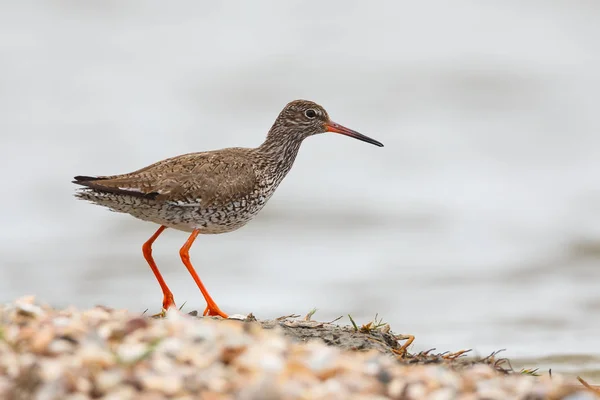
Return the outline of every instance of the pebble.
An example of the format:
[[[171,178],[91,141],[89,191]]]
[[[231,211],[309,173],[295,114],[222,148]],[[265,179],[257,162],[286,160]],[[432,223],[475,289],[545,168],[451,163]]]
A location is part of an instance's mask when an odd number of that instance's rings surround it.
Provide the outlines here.
[[[120,383],[124,380],[124,372],[117,369],[112,369],[114,370],[101,371],[96,375],[95,380],[95,384],[97,392],[101,394],[105,394],[110,392],[116,389]]]
[[[86,310],[78,310],[74,307],[58,310],[37,303],[31,295],[0,307],[0,398],[16,398],[26,393],[39,400],[51,399],[80,400],[91,399],[112,400],[197,399],[220,400],[233,399],[254,400],[297,399],[417,399],[450,400],[527,398],[543,399],[586,400],[596,398],[588,389],[568,383],[561,375],[534,377],[523,374],[501,374],[488,365],[478,364],[458,369],[432,364],[405,365],[398,363],[394,357],[374,350],[364,351],[342,350],[316,340],[300,343],[283,334],[282,328],[264,329],[254,322],[247,322],[243,316],[222,320],[215,318],[199,318],[170,309],[166,318],[156,319],[128,312],[99,306]],[[288,321],[286,326],[307,329],[323,325],[315,321]]]

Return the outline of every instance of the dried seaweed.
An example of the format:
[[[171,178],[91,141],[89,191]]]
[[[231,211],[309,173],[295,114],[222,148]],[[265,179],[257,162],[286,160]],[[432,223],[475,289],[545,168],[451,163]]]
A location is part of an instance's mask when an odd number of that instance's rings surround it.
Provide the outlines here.
[[[388,324],[376,314],[374,319],[360,326],[348,315],[351,325],[345,326],[334,324],[340,317],[330,322],[320,322],[312,319],[317,309],[313,309],[304,317],[299,319],[300,315],[292,314],[269,320],[258,320],[251,314],[240,323],[258,324],[265,329],[280,328],[286,336],[300,342],[307,342],[313,340],[320,340],[328,345],[338,347],[345,350],[360,351],[376,350],[382,353],[395,357],[398,363],[406,365],[431,364],[442,364],[457,370],[477,364],[484,364],[489,365],[502,374],[514,373],[526,373],[534,375],[537,370],[529,370],[515,371],[507,358],[498,358],[497,356],[503,349],[492,353],[484,357],[467,356],[471,349],[454,351],[434,352],[435,348],[419,352],[412,353],[407,350],[416,338],[412,335],[398,334],[393,332]],[[190,315],[197,315],[193,311]]]

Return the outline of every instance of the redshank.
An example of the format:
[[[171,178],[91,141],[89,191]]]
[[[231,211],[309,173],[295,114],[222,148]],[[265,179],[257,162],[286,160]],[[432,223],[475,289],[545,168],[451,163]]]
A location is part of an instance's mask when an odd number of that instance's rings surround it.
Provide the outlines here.
[[[280,113],[268,133],[264,142],[257,148],[231,148],[186,154],[163,160],[133,172],[119,175],[105,176],[75,176],[73,183],[84,186],[76,192],[77,197],[122,213],[127,213],[141,220],[153,222],[161,226],[142,246],[143,254],[163,292],[163,313],[175,304],[173,295],[160,273],[152,256],[152,244],[167,227],[191,233],[179,253],[184,264],[202,293],[207,303],[204,315],[228,317],[215,303],[190,262],[189,250],[199,234],[216,234],[234,231],[245,225],[259,213],[291,168],[303,139],[313,135],[326,132],[333,132],[349,136],[374,145],[382,147],[382,143],[331,121],[325,109],[312,101],[296,100],[287,104]]]

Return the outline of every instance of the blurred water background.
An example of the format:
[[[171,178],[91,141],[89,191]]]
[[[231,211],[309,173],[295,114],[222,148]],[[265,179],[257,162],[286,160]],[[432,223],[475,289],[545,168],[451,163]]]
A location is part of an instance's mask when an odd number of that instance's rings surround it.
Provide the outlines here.
[[[1,302],[29,293],[55,306],[106,306],[158,312],[163,297],[140,251],[156,226],[73,199],[72,176],[124,173],[176,154],[233,146],[258,146],[283,106],[290,100],[306,97],[325,106],[333,120],[384,142],[382,149],[335,134],[322,135],[305,141],[292,171],[259,217],[241,230],[225,235],[199,237],[192,250],[192,261],[222,310],[267,318],[319,308],[316,317],[325,321],[347,313],[363,324],[377,313],[397,332],[417,335],[413,350],[473,348],[481,356],[505,347],[504,355],[524,365],[592,376],[600,371],[600,23],[600,3],[592,1],[478,1],[378,2],[338,1],[174,2],[111,1],[2,2],[0,10],[0,161],[2,184],[0,247]],[[188,310],[204,308],[203,299],[177,256],[187,234],[168,229],[155,244],[154,255],[178,302]]]

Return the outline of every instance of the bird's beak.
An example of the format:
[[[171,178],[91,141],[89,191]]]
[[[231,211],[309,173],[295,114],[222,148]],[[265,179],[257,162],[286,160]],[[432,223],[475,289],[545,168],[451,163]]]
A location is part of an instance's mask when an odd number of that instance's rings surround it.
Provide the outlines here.
[[[345,127],[333,122],[334,121],[330,121],[325,123],[325,128],[327,132],[332,132],[341,134],[375,145],[383,148],[383,144],[378,141],[361,134],[355,131]]]

